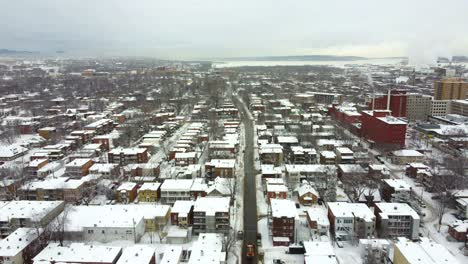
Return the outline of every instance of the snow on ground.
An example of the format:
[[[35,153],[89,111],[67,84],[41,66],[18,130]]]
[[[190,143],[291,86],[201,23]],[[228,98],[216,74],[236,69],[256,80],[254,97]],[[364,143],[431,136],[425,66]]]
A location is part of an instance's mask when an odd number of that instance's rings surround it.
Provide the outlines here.
[[[273,259],[280,259],[284,261],[289,264],[290,263],[304,263],[304,255],[292,255],[286,253],[288,249],[287,247],[274,247],[271,235],[269,230],[267,218],[264,217],[259,220],[258,225],[258,230],[262,237],[262,249],[264,253],[264,263],[273,263]]]
[[[353,264],[362,264],[363,262],[360,254],[359,247],[355,246],[348,242],[343,242],[343,248],[339,248],[339,247],[335,245],[334,248],[337,257],[340,262],[340,263]]]

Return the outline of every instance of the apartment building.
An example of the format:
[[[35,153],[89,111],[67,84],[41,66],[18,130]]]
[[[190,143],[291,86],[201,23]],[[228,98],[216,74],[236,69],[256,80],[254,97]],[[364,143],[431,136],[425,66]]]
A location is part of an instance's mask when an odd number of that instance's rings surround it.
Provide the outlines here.
[[[330,223],[330,231],[332,236],[346,240],[350,240],[353,238],[365,238],[373,236],[375,227],[375,215],[364,203],[359,203],[331,202],[333,203],[328,203],[328,216]]]
[[[137,184],[133,182],[123,182],[117,189],[116,195],[116,200],[121,203],[125,204],[133,202],[137,196],[137,192],[138,188]]]
[[[161,183],[157,182],[145,182],[138,190],[138,197],[140,202],[155,202],[159,200],[160,196],[160,191]]]
[[[193,219],[193,234],[208,233],[228,233],[230,229],[230,214],[229,197],[200,197],[194,202]]]
[[[271,213],[270,218],[271,224],[271,228],[273,239],[273,246],[287,246],[294,241],[295,233],[295,221],[297,217],[297,213],[294,201],[283,199],[271,199],[270,203]]]
[[[260,147],[259,152],[260,158],[263,164],[274,164],[272,165],[278,166],[282,165],[284,161],[283,156],[283,148],[281,145],[277,144],[261,144]]]
[[[210,161],[205,163],[205,169],[206,175],[209,179],[213,179],[217,177],[227,178],[231,178],[235,176],[236,164],[236,160],[234,159],[213,159]]]
[[[41,231],[34,228],[18,228],[6,238],[0,241],[0,263],[7,264],[15,264],[32,263],[32,257],[39,253],[42,249],[41,244],[39,238]]]
[[[385,201],[390,202],[404,202],[408,201],[411,195],[411,191],[412,189],[410,185],[404,181],[400,179],[385,179],[382,183],[382,197]]]
[[[177,201],[181,200],[182,201],[187,201],[192,199],[191,192],[192,186],[194,183],[194,179],[166,179],[162,184],[160,188],[161,192],[161,203],[166,204],[173,204]]]
[[[194,201],[176,201],[171,209],[171,223],[172,225],[176,225],[184,227],[191,226],[193,223],[193,219]]]
[[[409,206],[408,204],[404,203],[375,203],[376,229],[379,237],[384,238],[389,238],[406,237],[412,240],[415,240],[419,238],[419,230],[420,218],[416,211]]]
[[[434,96],[435,100],[463,100],[468,99],[468,83],[462,79],[458,78],[449,78],[447,79],[434,81]]]
[[[451,101],[449,100],[432,100],[431,104],[430,115],[439,117],[441,116],[445,116],[450,113],[450,107]]]
[[[468,99],[466,100],[455,100],[451,101],[450,106],[450,114],[453,114],[463,116],[468,116]]]
[[[49,243],[49,245],[41,251],[38,255],[34,257],[34,263],[61,263],[65,264],[80,263],[105,264],[115,264],[122,254],[122,249],[121,247],[93,245],[86,245],[82,243],[75,243],[65,246],[60,246],[59,243]]]
[[[93,131],[94,131],[94,133],[98,135],[102,135],[108,133],[109,133],[113,130],[114,126],[113,121],[110,119],[101,119],[89,124],[84,127],[84,130]]]
[[[70,162],[65,165],[65,174],[69,177],[76,178],[80,178],[87,175],[89,172],[89,170],[94,163],[91,159],[81,158],[77,158]]]
[[[112,150],[108,152],[108,162],[111,163],[115,163],[119,164],[123,166],[130,164],[139,163],[144,163],[148,162],[148,153],[147,149],[141,148],[124,148],[120,147],[118,148],[112,149]]]
[[[0,238],[4,238],[18,228],[23,227],[34,227],[37,223],[42,226],[47,224],[51,221],[63,211],[65,204],[63,201],[11,201],[7,202],[0,202]]]
[[[441,264],[445,263],[456,264],[461,264],[444,246],[437,243],[425,237],[421,237],[419,242],[413,242],[406,238],[398,238],[398,241],[394,245],[393,264],[417,264],[421,263],[428,264]]]
[[[58,201],[63,200],[63,201],[72,203],[77,202],[81,200],[83,196],[83,191],[87,182],[83,178],[79,179],[72,179],[65,177],[58,177],[56,178],[47,178],[43,180],[39,180],[31,181],[26,183],[18,189],[18,195],[21,199],[25,200],[36,201]]]
[[[427,120],[428,116],[430,115],[431,109],[431,105],[432,97],[426,95],[416,94],[408,94],[407,99],[407,114],[406,116],[409,121],[423,120]]]

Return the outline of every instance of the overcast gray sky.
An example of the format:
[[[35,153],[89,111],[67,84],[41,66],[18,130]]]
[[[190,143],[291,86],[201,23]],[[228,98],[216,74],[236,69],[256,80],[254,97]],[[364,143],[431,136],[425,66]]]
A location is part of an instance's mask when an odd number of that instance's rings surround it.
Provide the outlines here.
[[[437,56],[468,55],[468,1],[464,0],[391,0],[386,1],[370,0],[328,0],[324,1],[304,0],[164,0],[0,0],[0,48],[23,50],[48,51],[63,50],[84,55],[144,55],[162,58],[191,58],[319,54],[350,55],[374,57],[389,56],[410,56],[419,60],[427,60]]]

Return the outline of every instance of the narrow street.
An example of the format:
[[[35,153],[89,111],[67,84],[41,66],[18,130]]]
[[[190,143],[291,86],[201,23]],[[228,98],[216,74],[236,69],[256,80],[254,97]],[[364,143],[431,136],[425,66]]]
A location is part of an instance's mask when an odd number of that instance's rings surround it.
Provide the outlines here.
[[[244,125],[245,129],[244,167],[244,237],[242,251],[242,263],[257,263],[257,254],[252,258],[247,258],[246,253],[246,247],[249,243],[256,246],[257,232],[257,217],[256,194],[256,187],[255,176],[256,174],[254,166],[254,141],[253,143],[254,135],[254,127],[253,120],[248,112],[247,108],[244,103],[234,96],[233,98],[241,113],[241,119]]]

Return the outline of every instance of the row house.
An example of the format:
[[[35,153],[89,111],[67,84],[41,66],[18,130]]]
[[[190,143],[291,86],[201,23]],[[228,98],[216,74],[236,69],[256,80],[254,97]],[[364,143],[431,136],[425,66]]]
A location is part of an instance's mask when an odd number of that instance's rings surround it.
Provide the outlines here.
[[[344,164],[351,164],[355,163],[354,158],[354,152],[350,149],[346,147],[339,147],[335,149],[335,150],[337,161],[337,163]]]
[[[161,192],[161,203],[166,204],[174,204],[176,201],[181,200],[187,201],[192,199],[191,192],[192,185],[194,184],[194,180],[190,179],[166,179],[162,184],[160,188]]]
[[[84,130],[93,131],[94,131],[94,133],[98,135],[102,135],[108,133],[109,133],[113,130],[114,126],[114,124],[112,120],[110,119],[101,119],[99,120],[89,124],[84,127]]]
[[[230,229],[230,203],[229,198],[225,197],[199,197],[195,202],[194,206],[193,215],[193,230],[194,234],[207,233],[222,233],[227,234]]]
[[[76,178],[80,178],[87,175],[89,172],[89,170],[94,163],[93,160],[89,159],[81,158],[77,158],[70,162],[65,165],[65,174],[69,177]]]
[[[286,164],[285,167],[285,174],[289,188],[294,189],[298,187],[302,181],[302,180],[313,181],[316,189],[319,191],[323,188],[326,188],[326,182],[331,179],[336,177],[336,165],[306,164]]]
[[[288,197],[288,189],[285,185],[281,184],[267,184],[266,187],[266,192],[268,200],[269,203],[271,200],[272,199],[287,199]]]
[[[198,157],[197,152],[178,152],[177,154],[176,152],[174,157],[176,166],[187,166],[191,164],[196,164],[198,161]]]
[[[209,141],[208,143],[209,155],[210,158],[226,158],[235,157],[236,149],[236,145],[234,142],[221,140],[216,140],[218,141]]]
[[[133,202],[136,198],[137,196],[138,186],[136,183],[132,182],[123,182],[117,189],[116,196],[116,200],[121,203],[126,204]]]
[[[283,148],[281,145],[277,144],[261,144],[260,146],[259,153],[261,161],[264,164],[271,164],[277,166],[278,166],[282,165],[284,161],[283,156]]]
[[[161,183],[157,182],[144,182],[138,190],[138,196],[139,202],[155,202],[159,200],[160,196],[160,191]]]
[[[50,201],[63,201],[71,203],[74,203],[79,201],[83,198],[83,194],[86,184],[85,180],[81,179],[72,179],[65,177],[60,177],[56,178],[47,178],[43,180],[39,181],[32,181],[26,183],[18,189],[18,195],[21,199],[25,200]]]
[[[317,159],[317,153],[315,149],[311,148],[304,148],[301,146],[292,146],[291,149],[291,153],[290,162],[293,164],[311,164],[316,163]]]
[[[234,159],[213,159],[210,161],[205,163],[205,169],[206,177],[210,179],[213,179],[217,177],[227,178],[231,178],[235,176],[236,164],[236,160]]]
[[[36,159],[29,162],[27,167],[25,168],[26,172],[27,175],[34,178],[38,176],[37,175],[38,170],[48,164],[48,159]]]
[[[175,202],[171,209],[171,224],[174,225],[185,227],[192,226],[193,222],[194,201],[184,201],[180,200]]]
[[[111,163],[115,163],[119,164],[123,166],[130,164],[139,163],[147,163],[149,158],[147,149],[139,148],[123,148],[119,147],[111,150],[108,153],[108,162]]]
[[[77,137],[78,137],[79,141],[79,145],[83,145],[88,143],[91,141],[95,134],[95,132],[91,130],[75,130],[70,133],[70,136]]]

